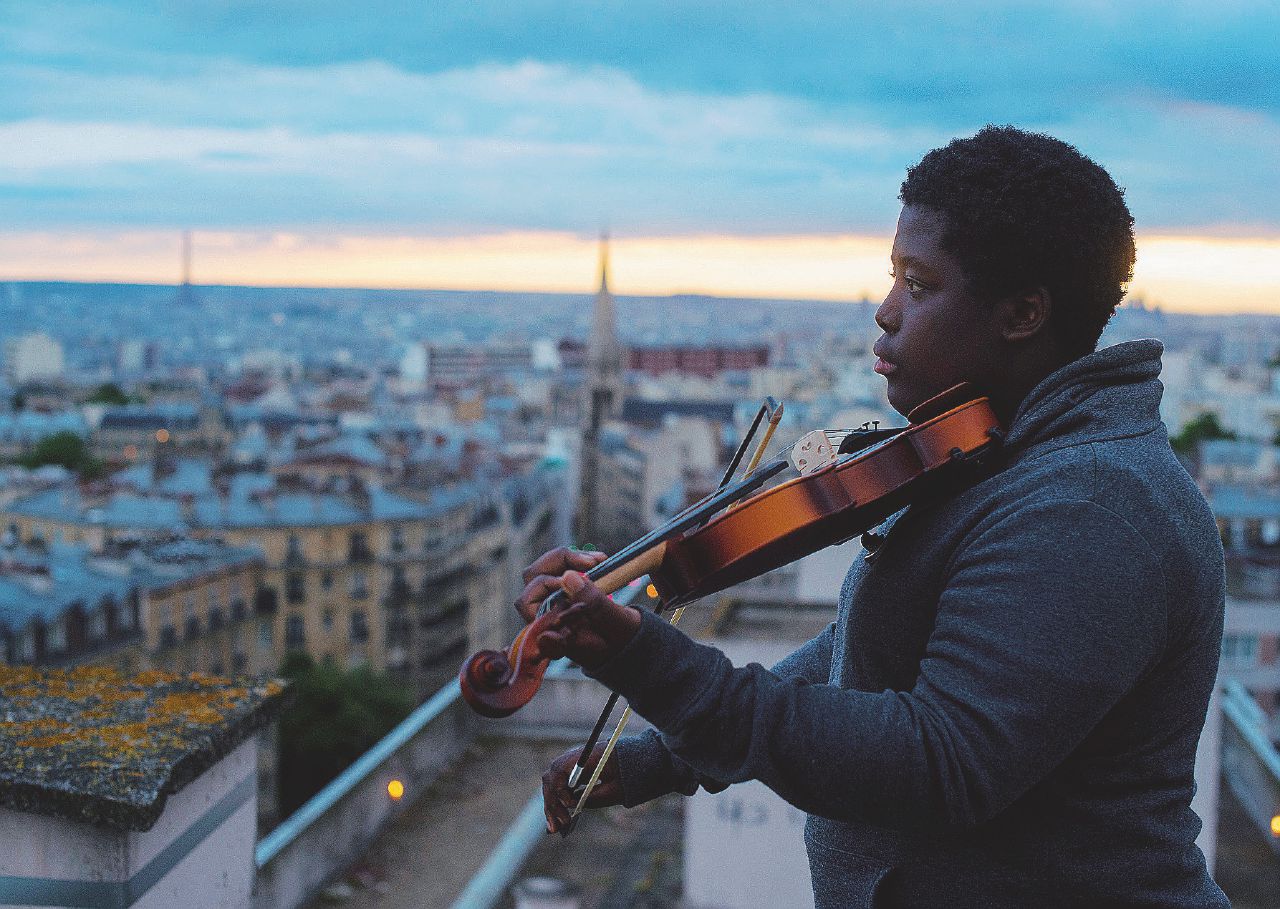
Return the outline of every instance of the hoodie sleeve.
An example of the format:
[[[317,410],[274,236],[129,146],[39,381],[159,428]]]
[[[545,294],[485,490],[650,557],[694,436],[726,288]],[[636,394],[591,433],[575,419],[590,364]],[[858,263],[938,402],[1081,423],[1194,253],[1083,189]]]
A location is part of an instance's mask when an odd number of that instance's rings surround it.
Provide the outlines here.
[[[666,745],[661,734],[651,728],[639,734],[619,740],[616,750],[625,807],[633,807],[671,792],[693,795],[700,786],[711,792],[718,792],[726,788],[726,784],[701,774],[691,765],[675,755]],[[827,681],[830,670],[834,629],[833,622],[821,633],[774,666],[772,672],[780,678],[789,678],[815,684]]]
[[[628,647],[590,674],[620,693],[660,731],[662,746],[699,776],[729,783],[758,778],[794,806],[825,817],[895,825],[968,827],[993,817],[1059,765],[1158,657],[1164,646],[1166,594],[1158,561],[1143,539],[1122,517],[1091,501],[1069,501],[1026,507],[985,528],[955,555],[939,602],[937,620],[912,691],[864,692],[818,683],[804,673],[788,678],[755,665],[735,669],[724,655],[647,615]]]

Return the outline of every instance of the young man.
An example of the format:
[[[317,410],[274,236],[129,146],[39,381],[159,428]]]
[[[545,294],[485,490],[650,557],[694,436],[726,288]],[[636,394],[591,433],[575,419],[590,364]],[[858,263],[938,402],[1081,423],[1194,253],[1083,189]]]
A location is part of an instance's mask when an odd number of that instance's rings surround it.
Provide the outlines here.
[[[989,128],[930,153],[907,173],[892,257],[894,285],[877,311],[876,371],[886,378],[890,403],[902,413],[962,380],[988,393],[1009,431],[995,464],[966,488],[905,510],[880,530],[884,541],[853,566],[844,584],[835,623],[777,666],[740,668],[651,615],[612,603],[580,574],[599,557],[557,550],[533,563],[519,608],[526,617],[547,592],[563,585],[574,604],[542,643],[571,656],[628,702],[658,730],[622,742],[592,803],[634,805],[665,793],[759,779],[809,815],[806,839],[818,909],[854,906],[1227,906],[1194,842],[1201,824],[1190,808],[1195,750],[1216,673],[1224,599],[1223,558],[1214,520],[1198,491],[1172,454],[1158,414],[1160,343],[1140,340],[1093,352],[1100,334],[1121,298],[1134,261],[1132,219],[1116,185],[1102,168],[1059,140],[1010,128]],[[565,783],[574,751],[556,761],[543,779],[549,830],[564,827],[573,801]]]

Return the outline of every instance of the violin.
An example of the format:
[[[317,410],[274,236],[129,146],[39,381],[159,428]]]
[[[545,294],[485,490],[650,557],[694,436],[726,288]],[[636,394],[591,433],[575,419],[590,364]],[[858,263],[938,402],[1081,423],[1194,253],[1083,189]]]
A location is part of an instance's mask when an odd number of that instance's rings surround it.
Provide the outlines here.
[[[938,487],[938,481],[965,463],[982,457],[1003,439],[1001,427],[986,397],[977,396],[971,386],[961,384],[925,402],[909,414],[907,427],[846,432],[819,430],[805,434],[787,455],[751,470],[738,482],[728,483],[737,459],[718,490],[585,573],[606,594],[646,575],[659,592],[659,611],[686,604],[861,534],[913,502],[922,500]],[[478,714],[499,719],[516,711],[534,697],[551,659],[537,646],[540,635],[552,626],[557,608],[568,603],[563,591],[556,591],[544,600],[532,621],[520,632],[506,652],[485,649],[468,658],[459,673],[462,696]],[[798,475],[771,485],[789,466]]]

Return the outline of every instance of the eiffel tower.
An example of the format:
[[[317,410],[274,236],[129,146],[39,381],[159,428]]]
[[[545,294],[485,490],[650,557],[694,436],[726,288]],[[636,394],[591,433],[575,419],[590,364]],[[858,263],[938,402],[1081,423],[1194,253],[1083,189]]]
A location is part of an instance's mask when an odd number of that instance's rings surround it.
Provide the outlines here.
[[[623,382],[623,350],[617,338],[614,300],[609,288],[609,239],[607,233],[600,237],[600,285],[595,298],[591,333],[587,354],[588,372],[585,387],[588,418],[582,437],[582,464],[577,515],[575,530],[578,544],[590,543],[597,547],[605,545],[604,530],[599,519],[600,493],[600,434],[605,422],[620,413]]]

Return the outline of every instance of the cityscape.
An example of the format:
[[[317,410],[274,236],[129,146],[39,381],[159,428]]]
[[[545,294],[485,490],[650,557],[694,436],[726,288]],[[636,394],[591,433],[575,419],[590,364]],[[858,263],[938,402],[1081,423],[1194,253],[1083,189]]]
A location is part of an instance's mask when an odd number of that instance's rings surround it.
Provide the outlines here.
[[[1169,904],[1280,907],[1280,55],[1273,4],[1166,0],[915,0],[894,4],[433,0],[168,2],[0,2],[0,906],[235,909],[803,909],[829,905]],[[833,461],[893,450],[917,400],[960,377],[986,382],[993,414],[974,404],[965,444],[934,446],[943,471],[864,503],[861,487],[794,483],[823,518],[787,532],[715,497],[722,489],[764,491]],[[619,556],[593,576],[608,592],[565,619],[530,563],[557,547]],[[705,568],[689,539],[728,526],[772,537],[716,577],[740,579],[683,607],[673,583]],[[958,562],[981,549],[1006,507],[1033,526],[972,566],[987,586],[965,587]],[[545,660],[523,617],[543,602],[541,628],[603,623],[559,640],[574,659]],[[647,716],[665,739],[622,740],[615,763],[568,770],[581,743],[649,735]],[[1055,530],[1038,508],[1091,475],[1090,498]],[[1020,326],[972,318],[957,303],[1020,313]],[[1225,554],[1225,623],[1216,648],[1218,565]],[[831,517],[815,501],[852,499],[857,518]],[[1081,359],[1118,294],[1096,358]],[[964,472],[995,465],[1004,475],[965,485]],[[648,696],[685,708],[664,718]]]
[[[785,402],[779,440],[793,440],[810,428],[896,424],[880,378],[872,372],[873,302],[615,296],[609,283],[609,239],[601,237],[593,292],[578,295],[9,282],[0,291],[5,319],[0,515],[5,531],[0,576],[0,640],[8,664],[65,667],[101,665],[174,677],[275,677],[291,661],[388,678],[404,698],[394,721],[449,687],[466,653],[505,646],[521,625],[512,607],[523,567],[545,549],[572,542],[615,551],[712,489],[765,395]],[[1280,317],[1172,314],[1137,298],[1119,309],[1101,344],[1152,336],[1165,342],[1161,413],[1174,445],[1215,510],[1227,551],[1230,587],[1220,680],[1245,685],[1272,744],[1280,738]],[[701,617],[703,632],[741,649],[802,640],[783,614],[817,627],[850,557],[847,546],[758,578],[721,596]],[[288,763],[292,739],[268,723],[258,739],[256,826],[264,836],[341,771],[343,762],[307,775]],[[379,842],[323,876],[325,899],[388,906],[389,873],[367,857],[397,846]],[[1269,819],[1237,807],[1220,814],[1219,876],[1230,885],[1236,853],[1266,845]],[[668,804],[653,817],[669,835],[693,822]],[[439,886],[400,882],[397,889],[450,906]],[[1238,904],[1246,906],[1255,875],[1271,873],[1240,870]],[[680,873],[667,867],[662,886],[679,895]],[[610,881],[600,905],[618,905],[619,882]],[[559,874],[575,874],[562,852],[552,864]],[[488,731],[475,747],[498,748]]]

